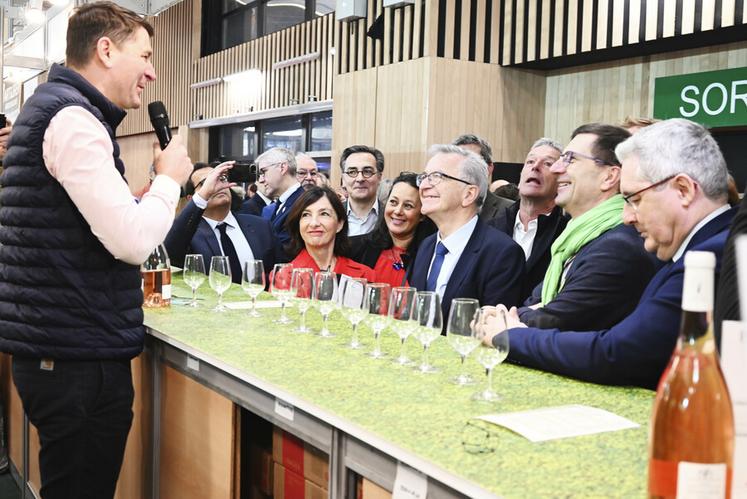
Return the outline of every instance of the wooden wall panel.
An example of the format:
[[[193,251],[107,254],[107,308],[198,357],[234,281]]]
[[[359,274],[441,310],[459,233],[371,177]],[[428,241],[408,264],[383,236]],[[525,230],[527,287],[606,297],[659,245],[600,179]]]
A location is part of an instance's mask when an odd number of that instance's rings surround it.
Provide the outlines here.
[[[544,129],[544,134],[566,143],[573,129],[582,124],[594,121],[619,123],[627,116],[650,117],[653,113],[654,80],[659,77],[747,66],[747,41],[722,46],[636,58],[553,72],[547,75]]]

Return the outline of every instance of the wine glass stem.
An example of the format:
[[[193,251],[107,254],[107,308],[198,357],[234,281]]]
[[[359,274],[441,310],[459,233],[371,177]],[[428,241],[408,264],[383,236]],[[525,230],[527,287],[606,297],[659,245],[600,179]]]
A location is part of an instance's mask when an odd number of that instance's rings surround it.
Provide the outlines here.
[[[221,309],[223,305],[222,304],[222,294],[224,293],[219,293],[218,297],[218,301],[217,308],[220,309]]]
[[[425,367],[429,366],[428,355],[428,349],[429,345],[426,344],[422,346],[424,348],[422,360],[422,365]]]
[[[359,342],[358,333],[358,322],[354,322],[356,323],[353,323],[353,329],[351,343],[356,346]]]
[[[256,296],[252,296],[252,308],[250,313],[252,314],[252,315],[256,313]]]
[[[404,359],[406,358],[405,353],[405,344],[406,338],[401,338],[401,344],[400,355],[400,359]]]
[[[323,332],[327,333],[329,332],[327,326],[328,314],[324,314],[323,317]]]
[[[487,368],[487,391],[492,393],[493,389],[492,380],[493,368]]]
[[[305,309],[304,309],[301,314],[301,321],[300,330],[305,331],[306,329],[305,322],[305,318],[307,310]]]
[[[191,306],[193,307],[197,305],[196,292],[197,288],[195,287],[193,288],[192,289],[192,299]]]
[[[286,314],[285,311],[285,301],[283,300],[281,300],[281,315],[280,320],[284,322],[287,320]]]
[[[381,331],[375,331],[375,351],[377,354],[381,353],[381,339],[380,341],[381,335]]]
[[[460,377],[466,377],[467,375],[465,371],[465,358],[467,358],[463,355],[460,355],[461,359],[461,372]]]

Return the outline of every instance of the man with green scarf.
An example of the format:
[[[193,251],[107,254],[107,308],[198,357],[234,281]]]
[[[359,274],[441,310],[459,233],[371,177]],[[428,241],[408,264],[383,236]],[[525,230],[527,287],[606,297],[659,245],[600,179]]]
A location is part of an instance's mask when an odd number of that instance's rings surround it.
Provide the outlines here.
[[[636,305],[641,294],[657,269],[659,264],[654,257],[645,251],[641,238],[633,228],[622,224],[623,199],[619,192],[621,166],[614,152],[616,146],[631,135],[625,130],[616,126],[594,123],[577,128],[560,158],[550,169],[557,177],[558,192],[555,201],[572,219],[551,247],[551,261],[543,281],[518,311],[522,322],[532,327],[582,330],[594,330],[612,326],[630,313]]]

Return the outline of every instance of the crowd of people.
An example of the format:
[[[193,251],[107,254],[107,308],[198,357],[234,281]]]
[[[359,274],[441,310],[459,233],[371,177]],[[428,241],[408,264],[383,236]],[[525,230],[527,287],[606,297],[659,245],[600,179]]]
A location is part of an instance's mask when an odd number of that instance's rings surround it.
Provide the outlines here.
[[[69,19],[66,66],[54,65],[11,127],[0,130],[0,155],[5,157],[0,200],[0,350],[13,354],[13,377],[25,410],[41,437],[40,465],[43,497],[112,497],[132,417],[133,391],[129,360],[142,351],[144,334],[139,265],[164,238],[173,264],[181,265],[186,254],[227,255],[236,283],[247,260],[262,259],[267,270],[279,262],[438,293],[446,318],[453,299],[468,297],[497,307],[477,324],[489,346],[502,331],[509,330],[511,362],[598,383],[655,387],[676,343],[686,250],[710,251],[726,266],[717,297],[717,319],[738,318],[733,238],[746,227],[747,210],[737,191],[717,143],[703,126],[684,119],[627,121],[624,126],[596,123],[580,125],[563,146],[556,139],[532,137],[517,186],[502,183],[489,190],[494,167],[488,142],[470,133],[430,148],[425,165],[399,165],[388,175],[383,152],[367,144],[344,147],[339,162],[341,186],[334,188],[309,155],[280,148],[269,149],[256,158],[257,182],[244,189],[227,180],[234,163],[192,163],[178,134],[163,150],[154,149],[155,180],[141,199],[134,201],[126,182],[115,131],[129,109],[141,107],[141,90],[157,77],[151,61],[153,27],[137,15],[110,2],[96,2],[80,6]],[[177,215],[181,185],[189,198]]]

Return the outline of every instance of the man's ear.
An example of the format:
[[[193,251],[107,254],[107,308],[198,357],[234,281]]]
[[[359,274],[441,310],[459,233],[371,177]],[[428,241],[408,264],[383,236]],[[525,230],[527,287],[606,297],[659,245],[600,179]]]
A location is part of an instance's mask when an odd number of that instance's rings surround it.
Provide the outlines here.
[[[466,207],[474,204],[479,195],[479,188],[474,185],[470,185],[464,190],[465,194],[463,195],[462,204],[465,208]]]
[[[602,191],[606,192],[610,190],[619,191],[619,187],[621,174],[621,166],[609,166],[604,168],[602,180],[600,187]]]
[[[673,184],[673,188],[677,191],[680,202],[683,207],[689,206],[695,198],[698,187],[698,184],[686,174],[679,174],[671,181]]]
[[[95,56],[106,68],[111,68],[113,64],[112,57],[112,53],[115,48],[114,42],[108,37],[105,36],[98,39],[96,44],[95,51]]]

